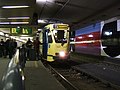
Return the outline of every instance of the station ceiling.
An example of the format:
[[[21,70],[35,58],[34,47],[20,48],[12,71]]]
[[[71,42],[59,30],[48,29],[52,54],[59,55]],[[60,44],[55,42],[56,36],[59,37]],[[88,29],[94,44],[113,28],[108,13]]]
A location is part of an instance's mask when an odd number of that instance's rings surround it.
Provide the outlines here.
[[[37,25],[34,23],[37,16],[37,19],[44,20],[48,23],[51,22],[60,22],[67,23],[71,26],[71,30],[75,30],[82,27],[96,22],[99,21],[105,20],[112,17],[120,15],[120,0],[44,0],[22,0],[0,0],[0,22],[3,24],[0,24],[0,27],[10,27],[14,25],[14,24],[11,23],[10,26],[8,23],[7,25],[3,22],[28,22],[30,23],[26,25]],[[25,5],[30,7],[22,8],[3,8],[3,6],[17,6],[18,5],[20,6]],[[30,17],[26,19],[13,19],[13,17]],[[41,27],[46,24],[40,23],[42,24],[38,24],[37,26]]]

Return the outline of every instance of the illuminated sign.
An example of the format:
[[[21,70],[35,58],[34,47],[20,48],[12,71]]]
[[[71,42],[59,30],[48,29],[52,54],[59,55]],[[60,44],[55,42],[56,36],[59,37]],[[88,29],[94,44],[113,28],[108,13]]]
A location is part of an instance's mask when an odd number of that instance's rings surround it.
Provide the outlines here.
[[[20,34],[21,32],[20,28],[11,28],[10,31],[11,34]]]
[[[68,25],[57,25],[57,29],[62,29],[65,30],[63,29],[67,30],[69,28]]]
[[[24,27],[20,28],[11,28],[10,31],[11,34],[15,35],[24,34],[28,34],[26,35],[31,34],[32,34],[32,28]]]
[[[32,29],[30,28],[25,27],[27,28],[22,28],[22,34],[32,34]]]

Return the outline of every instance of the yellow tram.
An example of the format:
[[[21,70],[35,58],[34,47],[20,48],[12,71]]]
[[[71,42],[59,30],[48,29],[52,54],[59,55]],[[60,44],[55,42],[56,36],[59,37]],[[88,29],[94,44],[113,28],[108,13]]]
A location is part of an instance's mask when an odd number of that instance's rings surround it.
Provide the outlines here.
[[[68,60],[69,56],[69,49],[70,45],[69,40],[69,31],[70,29],[68,24],[60,24],[62,23],[58,24],[58,23],[56,24],[50,24],[45,26],[42,30],[39,35],[40,43],[41,41],[42,45],[40,45],[40,50],[43,58],[48,61],[51,62],[57,60]]]

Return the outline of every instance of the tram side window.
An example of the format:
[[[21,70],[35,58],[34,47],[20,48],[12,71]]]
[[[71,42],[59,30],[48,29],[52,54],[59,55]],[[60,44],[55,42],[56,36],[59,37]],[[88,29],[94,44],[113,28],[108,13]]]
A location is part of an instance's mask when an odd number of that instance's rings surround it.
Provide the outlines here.
[[[51,34],[52,33],[48,32],[48,43],[52,43],[52,39]]]
[[[104,25],[103,30],[102,38],[104,42],[105,45],[118,45],[118,40],[117,36],[118,38],[117,25],[117,21],[113,21],[115,22],[108,23]]]
[[[48,36],[48,43],[52,43],[52,37],[51,36],[52,35]]]

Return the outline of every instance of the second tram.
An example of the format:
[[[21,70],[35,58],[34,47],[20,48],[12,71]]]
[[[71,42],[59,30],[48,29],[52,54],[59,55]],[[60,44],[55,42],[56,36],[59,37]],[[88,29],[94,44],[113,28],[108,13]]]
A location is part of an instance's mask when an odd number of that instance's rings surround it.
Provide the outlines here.
[[[75,39],[75,51],[79,53],[89,54],[94,55],[101,56],[105,56],[115,58],[120,58],[120,17],[113,17],[115,18],[111,18],[111,19],[96,23],[92,25],[90,25],[86,27],[82,28],[78,30],[76,30]]]

